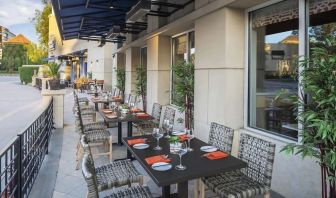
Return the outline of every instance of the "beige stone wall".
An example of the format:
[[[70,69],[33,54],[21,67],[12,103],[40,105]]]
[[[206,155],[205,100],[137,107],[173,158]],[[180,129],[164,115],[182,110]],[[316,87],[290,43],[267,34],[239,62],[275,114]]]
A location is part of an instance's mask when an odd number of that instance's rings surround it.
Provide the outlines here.
[[[135,92],[135,88],[136,72],[136,68],[139,64],[140,66],[140,48],[136,47],[130,47],[132,48],[128,48],[125,53],[126,58],[125,67],[126,80],[125,87],[125,92],[126,94],[133,93]]]
[[[198,19],[195,23],[195,43],[196,47],[195,62],[195,129],[197,136],[204,140],[208,139],[209,125],[212,122],[217,122],[236,129],[243,127],[244,67],[244,37],[244,15],[242,11],[233,9],[224,8]]]

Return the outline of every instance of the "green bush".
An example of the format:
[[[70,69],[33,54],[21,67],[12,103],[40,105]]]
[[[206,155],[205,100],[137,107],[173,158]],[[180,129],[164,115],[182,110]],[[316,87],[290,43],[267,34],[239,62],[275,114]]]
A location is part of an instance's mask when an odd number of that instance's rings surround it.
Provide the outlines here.
[[[20,77],[21,83],[26,83],[24,84],[31,83],[32,81],[32,77],[34,74],[34,70],[38,71],[39,67],[19,67],[18,69]]]

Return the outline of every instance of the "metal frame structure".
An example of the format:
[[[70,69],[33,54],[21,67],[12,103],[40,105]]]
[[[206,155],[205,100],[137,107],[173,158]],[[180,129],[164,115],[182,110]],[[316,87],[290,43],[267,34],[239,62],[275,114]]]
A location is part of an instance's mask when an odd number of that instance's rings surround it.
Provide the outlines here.
[[[148,15],[162,17],[167,17],[179,10],[184,8],[195,0],[188,0],[183,3],[178,4],[165,2],[157,0],[75,0],[71,1],[65,0],[51,0],[61,36],[63,40],[78,39],[96,41],[100,41],[102,44],[106,42],[121,43],[126,40],[125,34],[138,34],[147,29],[147,21],[141,22],[142,21],[130,22],[126,22],[126,16],[137,4],[142,3],[148,4],[150,9],[146,16]],[[115,29],[119,29],[116,33]]]

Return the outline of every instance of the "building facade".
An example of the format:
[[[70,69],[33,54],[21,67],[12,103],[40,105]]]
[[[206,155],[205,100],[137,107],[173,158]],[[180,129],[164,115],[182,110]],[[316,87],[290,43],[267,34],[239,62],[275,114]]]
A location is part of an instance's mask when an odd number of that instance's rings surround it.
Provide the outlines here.
[[[125,68],[126,74],[126,93],[135,93],[136,67],[141,65],[147,68],[147,111],[151,112],[153,102],[174,106],[172,100],[174,89],[172,82],[173,77],[171,69],[171,65],[179,61],[192,61],[195,66],[195,108],[194,113],[195,125],[194,132],[198,138],[207,141],[211,122],[216,122],[235,129],[233,154],[237,154],[240,134],[244,132],[276,143],[276,151],[272,183],[272,189],[284,197],[293,198],[309,198],[320,197],[321,192],[320,175],[320,166],[311,158],[303,159],[299,156],[287,155],[280,151],[287,143],[300,143],[299,124],[295,119],[296,113],[293,104],[286,98],[276,98],[278,92],[284,89],[292,93],[299,93],[298,61],[301,57],[309,55],[309,50],[329,35],[335,35],[336,29],[336,0],[206,0],[184,1],[168,0],[167,3],[187,3],[184,7],[163,17],[147,15],[146,21],[148,26],[146,30],[136,35],[127,34],[126,42],[122,45],[114,44],[104,54],[110,61],[104,66],[105,78],[111,79],[112,88],[116,86],[116,68]],[[182,124],[175,128],[183,128]]]
[[[4,42],[5,42],[16,36],[15,34],[11,32],[6,28],[2,26],[0,26],[0,46],[2,46]]]

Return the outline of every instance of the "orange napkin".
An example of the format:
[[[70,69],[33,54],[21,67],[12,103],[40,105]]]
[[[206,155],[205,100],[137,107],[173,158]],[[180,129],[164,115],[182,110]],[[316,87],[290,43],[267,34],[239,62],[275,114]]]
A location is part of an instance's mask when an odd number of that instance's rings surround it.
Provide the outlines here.
[[[209,159],[212,160],[224,158],[229,156],[230,155],[221,151],[214,151],[216,152],[212,152],[204,155]]]
[[[113,112],[112,109],[102,109],[101,111],[104,113],[112,113]]]
[[[113,96],[112,99],[122,99],[118,97],[120,96]]]
[[[139,118],[146,118],[150,116],[150,115],[145,113],[143,114],[137,114],[136,116]]]
[[[188,139],[188,135],[184,134],[186,135],[181,135],[177,137],[179,137],[179,141],[186,141]]]
[[[137,108],[133,108],[131,111],[131,112],[136,113],[141,112],[141,109]]]
[[[141,138],[137,139],[127,140],[127,141],[129,145],[133,145],[141,143],[145,143],[145,139]]]
[[[145,162],[146,161],[148,165],[151,165],[158,162],[167,162],[167,163],[171,162],[171,160],[166,158],[162,155],[157,155],[159,156],[154,156],[145,158]]]

